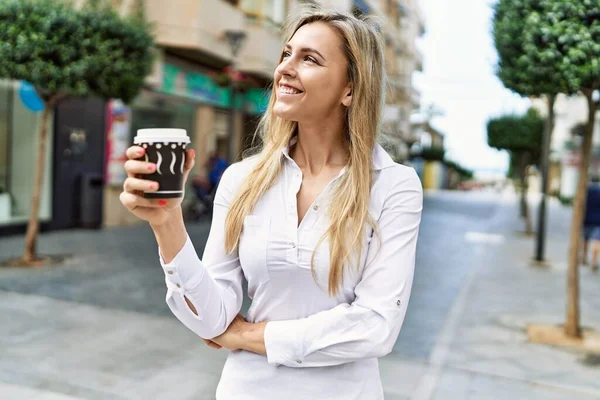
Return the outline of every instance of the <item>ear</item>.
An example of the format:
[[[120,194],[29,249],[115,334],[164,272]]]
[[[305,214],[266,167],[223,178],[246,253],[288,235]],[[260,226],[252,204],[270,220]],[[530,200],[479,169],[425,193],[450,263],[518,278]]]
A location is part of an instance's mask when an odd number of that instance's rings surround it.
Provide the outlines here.
[[[352,84],[348,84],[344,92],[344,95],[342,99],[342,103],[345,107],[349,107],[351,105],[352,101]]]

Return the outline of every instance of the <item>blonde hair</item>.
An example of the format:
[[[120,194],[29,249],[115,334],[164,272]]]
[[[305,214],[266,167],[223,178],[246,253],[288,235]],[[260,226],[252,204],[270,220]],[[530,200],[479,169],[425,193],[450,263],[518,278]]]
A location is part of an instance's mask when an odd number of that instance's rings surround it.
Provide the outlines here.
[[[385,68],[383,48],[378,29],[366,19],[359,19],[351,15],[332,11],[327,12],[311,7],[288,20],[284,28],[287,43],[301,26],[316,22],[326,23],[338,33],[342,41],[342,49],[348,59],[348,78],[352,85],[352,104],[347,108],[345,125],[348,150],[348,163],[346,171],[334,187],[329,208],[330,225],[316,247],[329,237],[330,269],[328,283],[328,292],[330,296],[336,295],[343,280],[343,267],[351,258],[353,252],[357,251],[357,269],[361,258],[364,229],[367,224],[376,229],[375,222],[369,214],[369,205],[372,176],[371,172],[372,152],[376,143],[384,97]],[[283,166],[281,149],[287,146],[297,130],[297,122],[282,119],[274,115],[273,108],[276,97],[272,91],[267,109],[259,124],[257,131],[262,140],[262,149],[259,154],[257,164],[242,184],[236,197],[231,204],[226,220],[225,248],[230,252],[237,249],[245,217],[250,214],[257,202],[273,184]],[[313,252],[311,263],[312,274],[315,279]]]

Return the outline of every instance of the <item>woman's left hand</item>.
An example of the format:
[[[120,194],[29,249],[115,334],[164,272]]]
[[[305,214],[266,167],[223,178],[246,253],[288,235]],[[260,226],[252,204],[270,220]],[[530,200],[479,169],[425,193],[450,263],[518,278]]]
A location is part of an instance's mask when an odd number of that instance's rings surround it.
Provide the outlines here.
[[[241,337],[246,327],[246,325],[250,325],[250,323],[246,322],[244,318],[241,314],[238,314],[231,323],[225,332],[221,335],[211,339],[211,341],[226,349],[231,350],[237,350],[242,348],[241,346],[242,342]]]
[[[242,315],[238,314],[231,323],[224,333],[210,340],[214,343],[229,350],[245,350],[265,355],[266,351],[264,347],[264,330],[267,322],[251,323],[246,321]]]

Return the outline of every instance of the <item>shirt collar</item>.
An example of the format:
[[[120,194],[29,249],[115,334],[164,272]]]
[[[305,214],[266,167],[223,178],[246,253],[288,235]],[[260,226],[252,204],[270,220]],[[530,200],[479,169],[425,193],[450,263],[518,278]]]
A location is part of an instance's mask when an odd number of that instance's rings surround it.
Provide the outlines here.
[[[377,171],[396,165],[394,161],[380,144],[376,143],[372,153],[372,168]],[[290,147],[297,143],[297,136],[293,136],[288,145],[282,148],[282,153],[284,157],[293,162],[289,154]]]

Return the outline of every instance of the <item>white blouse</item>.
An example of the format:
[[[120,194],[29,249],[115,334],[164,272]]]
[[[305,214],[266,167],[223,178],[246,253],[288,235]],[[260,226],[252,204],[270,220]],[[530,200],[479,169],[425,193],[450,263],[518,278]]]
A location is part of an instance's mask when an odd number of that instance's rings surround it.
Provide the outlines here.
[[[382,147],[377,145],[373,152],[374,181],[371,192],[370,211],[380,230],[380,240],[370,227],[364,236],[362,256],[357,270],[355,262],[345,271],[341,289],[335,297],[328,296],[329,246],[327,239],[320,245],[315,256],[316,282],[311,273],[311,257],[317,243],[328,226],[328,203],[333,185],[345,172],[345,168],[315,200],[298,227],[297,195],[302,182],[302,171],[289,156],[288,148],[282,149],[282,173],[244,221],[238,251],[228,254],[224,248],[224,222],[230,205],[238,189],[258,160],[254,157],[234,164],[225,171],[215,197],[213,221],[202,260],[198,256],[189,238],[171,263],[160,262],[165,272],[167,290],[166,301],[175,316],[186,326],[202,338],[212,338],[222,334],[240,310],[242,303],[242,279],[246,279],[252,303],[246,319],[251,322],[268,321],[265,330],[266,356],[244,351],[234,351],[230,353],[223,369],[216,396],[218,400],[269,399],[377,400],[384,399],[377,359],[391,352],[405,317],[413,280],[417,239],[422,207],[422,186],[414,169],[394,163]],[[184,294],[194,305],[199,315],[191,312],[184,299]]]

